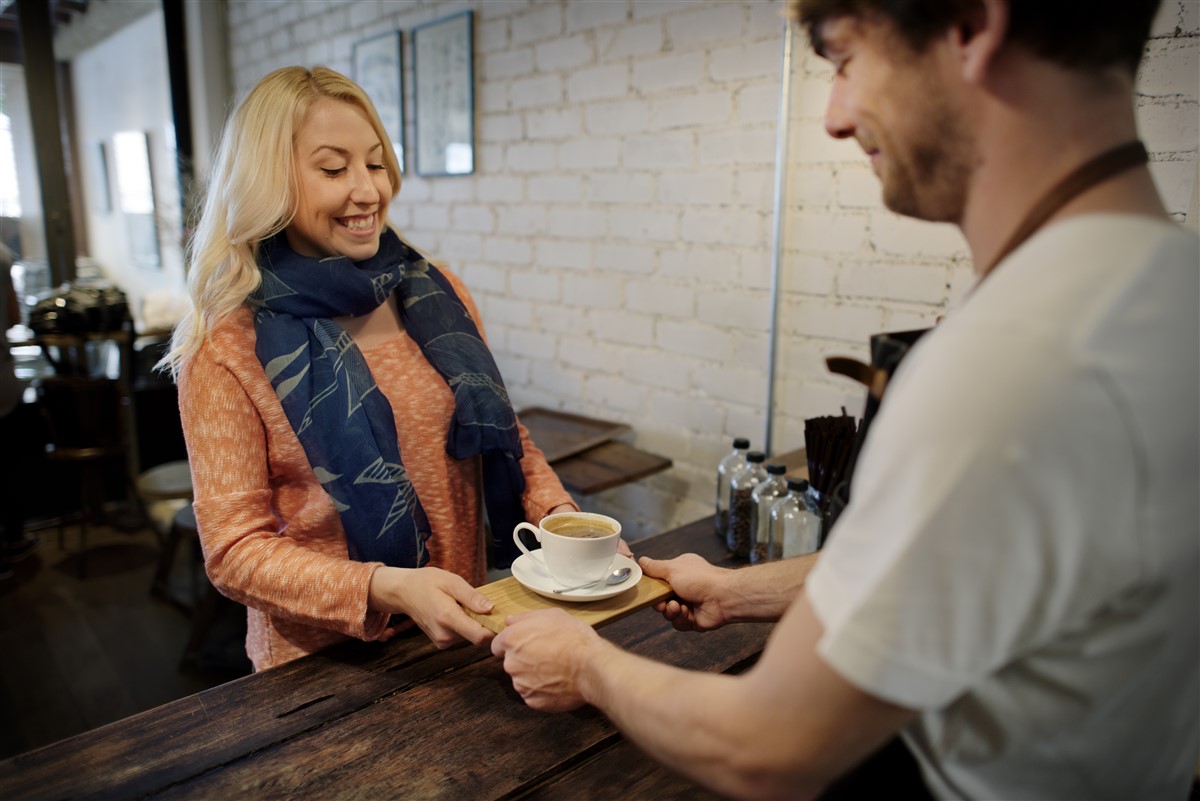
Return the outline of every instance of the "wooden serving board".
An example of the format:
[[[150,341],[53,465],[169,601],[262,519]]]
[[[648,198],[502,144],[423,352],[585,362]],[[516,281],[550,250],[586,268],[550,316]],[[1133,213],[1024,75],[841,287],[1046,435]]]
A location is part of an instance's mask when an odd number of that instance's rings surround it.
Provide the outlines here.
[[[636,587],[610,598],[582,603],[553,600],[532,592],[511,576],[477,588],[495,604],[492,614],[482,615],[466,610],[467,614],[492,631],[498,633],[506,627],[505,621],[508,616],[524,612],[550,608],[560,608],[594,627],[600,627],[665,598],[671,594],[670,585],[663,580],[643,575]]]

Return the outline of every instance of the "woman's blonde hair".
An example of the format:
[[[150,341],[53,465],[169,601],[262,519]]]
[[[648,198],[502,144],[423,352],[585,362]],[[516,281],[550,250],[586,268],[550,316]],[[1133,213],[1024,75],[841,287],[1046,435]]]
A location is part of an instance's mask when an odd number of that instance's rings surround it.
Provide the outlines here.
[[[190,308],[174,329],[170,349],[158,366],[177,377],[181,366],[200,348],[213,325],[239,308],[258,288],[262,279],[256,261],[260,243],[288,227],[297,207],[297,187],[292,146],[310,106],[322,97],[340,100],[363,110],[383,143],[382,158],[394,198],[400,189],[401,173],[390,140],[368,95],[350,79],[325,67],[306,68],[295,66],[279,69],[259,80],[226,123],[210,174],[198,224],[187,251]]]

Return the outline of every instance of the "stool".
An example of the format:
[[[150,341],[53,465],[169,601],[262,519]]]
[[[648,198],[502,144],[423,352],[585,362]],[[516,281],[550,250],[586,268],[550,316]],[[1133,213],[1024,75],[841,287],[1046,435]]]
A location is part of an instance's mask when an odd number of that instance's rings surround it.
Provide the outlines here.
[[[123,393],[118,382],[111,379],[74,376],[56,376],[41,379],[37,387],[37,398],[50,435],[47,457],[54,462],[72,464],[79,468],[80,523],[81,527],[79,573],[83,576],[88,522],[104,521],[106,464],[119,461],[123,475],[126,443],[123,421]],[[67,515],[59,515],[59,541],[62,548]]]
[[[188,503],[175,514],[166,540],[152,586],[151,592],[191,615],[190,633],[180,662],[181,671],[203,668],[205,647],[219,618],[225,613],[240,608],[244,616],[244,608],[224,596],[206,579],[197,579],[196,564],[189,562],[189,569],[191,580],[191,604],[185,603],[171,594],[169,587],[169,577],[179,543],[185,539],[191,540],[190,544],[198,550],[198,531],[192,504]]]
[[[145,517],[149,520],[160,542],[164,542],[164,535],[148,512],[148,505],[166,501],[180,501],[189,502],[194,498],[189,463],[185,460],[177,460],[158,465],[142,472],[136,477],[134,484]],[[191,527],[195,529],[194,517]]]
[[[151,584],[151,594],[171,603],[188,613],[194,613],[201,601],[200,590],[196,574],[196,565],[189,563],[190,570],[191,596],[190,603],[184,602],[170,592],[170,577],[180,542],[186,539],[193,548],[198,548],[198,530],[192,505],[190,501],[175,513],[161,550],[157,567]]]

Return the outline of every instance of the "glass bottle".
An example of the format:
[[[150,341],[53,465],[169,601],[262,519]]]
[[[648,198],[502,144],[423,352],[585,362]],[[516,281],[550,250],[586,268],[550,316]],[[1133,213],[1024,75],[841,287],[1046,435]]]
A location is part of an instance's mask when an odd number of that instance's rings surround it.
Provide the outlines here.
[[[762,464],[765,460],[765,454],[759,451],[749,451],[746,456],[747,464],[730,478],[730,498],[728,527],[726,533],[726,544],[732,555],[738,558],[748,558],[749,552],[753,537],[753,506],[752,494],[754,487],[766,478],[767,474]]]
[[[715,534],[724,541],[728,528],[728,523],[730,492],[730,482],[732,475],[746,465],[746,456],[750,447],[750,441],[745,438],[734,438],[733,443],[733,450],[718,463],[717,476]]]
[[[770,560],[784,559],[816,551],[819,547],[821,522],[819,514],[812,504],[808,481],[801,479],[792,479],[787,482],[788,494],[775,502],[770,511],[767,552]]]
[[[780,463],[766,465],[767,478],[755,486],[752,492],[752,522],[751,529],[753,536],[749,551],[749,559],[751,563],[767,561],[771,558],[767,553],[768,543],[768,534],[770,510],[774,503],[787,494],[787,483],[785,478],[786,466]]]

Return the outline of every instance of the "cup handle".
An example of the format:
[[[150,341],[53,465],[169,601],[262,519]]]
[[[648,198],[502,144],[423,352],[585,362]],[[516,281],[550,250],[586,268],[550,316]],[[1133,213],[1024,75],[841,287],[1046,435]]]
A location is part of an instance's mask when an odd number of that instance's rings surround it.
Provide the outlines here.
[[[527,522],[523,521],[514,528],[513,535],[513,539],[515,544],[524,554],[532,556],[531,552],[525,545],[518,534],[522,529],[526,529],[532,532],[537,540],[540,542],[540,530],[535,526]]]

